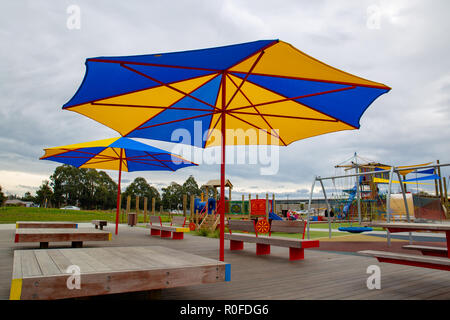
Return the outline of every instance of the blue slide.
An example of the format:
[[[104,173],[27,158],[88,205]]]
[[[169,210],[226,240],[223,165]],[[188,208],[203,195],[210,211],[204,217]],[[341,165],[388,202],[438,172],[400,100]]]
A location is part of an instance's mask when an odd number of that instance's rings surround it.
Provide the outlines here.
[[[276,220],[281,220],[283,219],[271,211],[270,213],[269,211],[269,219]]]
[[[347,201],[347,202],[343,208],[343,212],[345,218],[346,217],[349,211],[351,205],[356,196],[356,185],[355,187],[351,189],[350,195]]]

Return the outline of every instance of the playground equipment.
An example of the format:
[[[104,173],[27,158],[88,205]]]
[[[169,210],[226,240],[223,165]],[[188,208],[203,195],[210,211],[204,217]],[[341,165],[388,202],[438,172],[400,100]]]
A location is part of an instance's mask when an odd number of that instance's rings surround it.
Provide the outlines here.
[[[233,186],[228,179],[225,184],[229,189],[228,200],[225,201],[225,216],[228,218],[238,218],[257,221],[264,220],[268,222],[272,220],[284,220],[275,213],[275,197],[273,194],[271,200],[267,193],[265,199],[259,199],[257,195],[254,200],[249,193],[247,201],[243,194],[241,200],[231,200],[231,191]],[[189,226],[191,230],[205,229],[214,230],[218,227],[220,222],[218,212],[220,212],[220,205],[217,200],[218,196],[217,189],[220,185],[220,180],[210,180],[201,187],[205,192],[201,194],[201,198],[194,198],[191,213],[191,217]],[[211,196],[211,188],[213,196]]]
[[[405,180],[407,173],[424,173],[429,171],[424,169],[434,169],[434,173],[441,167],[450,166],[450,164],[423,164],[419,165],[394,167],[372,162],[363,164],[352,161],[350,165],[343,166],[339,165],[335,167],[347,168],[345,170],[355,169],[355,173],[338,175],[327,177],[315,177],[311,190],[308,208],[308,238],[309,236],[309,220],[311,209],[312,196],[316,182],[320,183],[325,200],[328,213],[332,210],[332,204],[334,209],[339,210],[339,201],[332,202],[328,199],[326,190],[324,185],[324,181],[331,180],[336,190],[335,179],[347,179],[351,178],[356,180],[356,195],[351,201],[347,217],[351,223],[356,210],[359,224],[365,221],[369,222],[373,219],[380,220],[385,219],[389,222],[394,218],[393,211],[393,206],[396,202],[396,197],[392,195],[392,184],[395,183],[394,174],[397,175],[398,182],[401,192],[399,196],[403,201],[403,207],[406,213],[406,219],[409,223],[414,216],[411,217],[412,212],[407,191],[405,182],[410,182],[428,179],[433,180],[438,179],[438,175],[432,174],[424,178],[409,179]],[[359,228],[343,229],[343,231],[356,232],[360,232],[369,231],[369,229],[357,227]],[[349,192],[347,197],[342,197],[341,202],[344,198],[348,205],[353,192]],[[388,185],[386,192],[384,194],[380,191],[380,187],[383,187],[383,183]],[[328,221],[329,231],[329,236],[331,239],[331,221],[333,218],[329,217]],[[357,159],[356,152],[354,158]]]

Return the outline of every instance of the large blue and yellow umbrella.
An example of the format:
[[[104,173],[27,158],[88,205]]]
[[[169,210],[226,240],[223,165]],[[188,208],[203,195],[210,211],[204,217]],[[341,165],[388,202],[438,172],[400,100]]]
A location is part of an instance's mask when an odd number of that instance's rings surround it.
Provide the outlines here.
[[[118,225],[120,205],[121,179],[121,175],[122,171],[130,172],[135,171],[173,171],[196,164],[164,150],[123,137],[114,138],[44,149],[45,153],[40,159],[53,161],[74,166],[78,168],[92,168],[119,171],[117,200],[116,221],[116,226],[115,233],[118,234]]]
[[[192,137],[178,142],[191,144],[201,147],[222,146],[221,187],[221,217],[220,260],[223,260],[223,246],[225,161],[225,145],[247,145],[268,144],[286,146],[297,140],[337,131],[359,129],[359,121],[363,113],[376,98],[390,90],[388,86],[341,71],[311,57],[285,42],[277,40],[262,40],[247,43],[213,48],[180,52],[127,56],[89,58],[86,62],[87,73],[80,87],[71,100],[64,105],[64,109],[77,112],[113,128],[123,136],[173,141],[175,129],[183,129]],[[227,139],[228,132],[235,134]]]

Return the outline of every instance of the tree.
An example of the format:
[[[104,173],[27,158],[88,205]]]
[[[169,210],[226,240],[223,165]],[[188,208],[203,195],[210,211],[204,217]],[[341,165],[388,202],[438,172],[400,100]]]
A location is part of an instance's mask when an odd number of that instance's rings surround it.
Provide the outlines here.
[[[40,204],[42,208],[43,207],[49,207],[53,196],[53,192],[49,184],[49,180],[44,180],[42,184],[39,188],[36,193],[36,202]]]
[[[202,192],[193,176],[192,175],[183,183],[182,187],[183,189],[183,193],[187,195],[187,205],[190,206],[190,200],[192,195],[195,196],[200,196]]]
[[[131,201],[130,205],[133,209],[136,205],[136,196],[139,196],[139,207],[143,209],[144,197],[146,197],[150,202],[152,198],[156,198],[155,202],[156,206],[160,205],[161,197],[157,189],[149,184],[143,177],[137,177],[126,189],[123,195],[122,199],[122,203],[126,203],[126,197],[131,196]]]
[[[162,188],[163,193],[162,196],[162,203],[164,208],[168,208],[169,210],[174,209],[178,209],[178,204],[179,206],[182,202],[183,191],[183,187],[179,184],[175,182],[171,182],[171,183],[168,187],[164,188]]]
[[[32,202],[36,201],[35,200],[35,197],[32,196],[30,192],[25,192],[24,196],[22,198],[23,201]]]
[[[1,207],[4,203],[6,199],[6,198],[3,192],[2,193],[2,189],[0,185],[0,205]]]
[[[68,165],[63,165],[56,168],[53,174],[50,178],[54,193],[54,201],[57,206],[68,205],[78,205],[78,202],[80,202],[82,191],[82,170],[72,166]]]
[[[53,197],[55,204],[59,206],[66,205],[78,205],[87,209],[107,209],[114,208],[116,204],[117,184],[103,171],[98,171],[94,169],[81,169],[68,165],[63,165],[56,168],[53,174],[50,178],[53,189]]]

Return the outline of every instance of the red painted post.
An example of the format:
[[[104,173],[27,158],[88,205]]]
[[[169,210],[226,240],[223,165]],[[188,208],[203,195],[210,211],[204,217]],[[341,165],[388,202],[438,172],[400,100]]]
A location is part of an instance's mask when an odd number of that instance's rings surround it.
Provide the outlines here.
[[[121,177],[122,159],[123,150],[122,148],[120,152],[119,167],[119,173],[118,186],[117,201],[116,218],[116,222],[115,233],[117,236],[118,232],[118,226],[120,207],[120,203],[121,185]]]
[[[150,235],[153,236],[160,236],[161,233],[160,230],[156,229],[150,229]]]
[[[172,232],[172,239],[176,240],[180,240],[184,239],[184,232]]]
[[[289,259],[290,261],[303,260],[304,258],[304,249],[302,248],[296,248],[290,247],[289,250]]]
[[[243,250],[244,246],[244,242],[243,241],[231,240],[230,241],[230,249],[231,251],[236,250]]]
[[[266,255],[270,254],[270,245],[268,244],[263,244],[257,243],[256,246],[256,255]]]
[[[172,235],[170,231],[161,230],[161,232],[160,237],[163,238],[170,238]]]
[[[222,140],[221,142],[222,146],[221,163],[221,175],[220,198],[220,247],[219,260],[223,262],[224,260],[224,228],[225,220],[224,222],[225,208],[225,197],[224,199],[225,191],[225,159],[226,141],[225,137],[226,131],[226,114],[225,110],[226,106],[226,94],[226,75],[224,71],[222,74],[222,109],[221,118],[222,116],[221,127]]]

